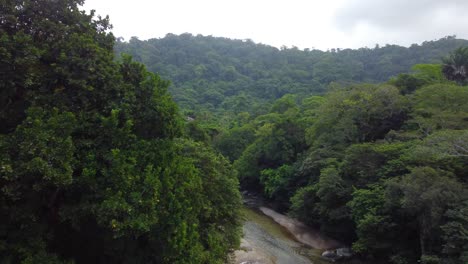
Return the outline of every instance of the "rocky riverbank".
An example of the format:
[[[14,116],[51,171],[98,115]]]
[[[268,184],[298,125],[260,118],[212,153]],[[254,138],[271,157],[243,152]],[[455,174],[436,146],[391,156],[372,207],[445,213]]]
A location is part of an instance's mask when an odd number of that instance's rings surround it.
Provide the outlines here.
[[[331,249],[340,248],[344,247],[344,245],[335,240],[332,239],[325,236],[319,232],[310,228],[304,224],[294,219],[284,215],[278,213],[273,210],[266,207],[260,207],[259,210],[267,216],[268,216],[291,233],[293,237],[301,243],[316,249],[321,249],[326,250]]]
[[[303,264],[327,264],[332,258],[327,259],[321,256],[323,252],[336,252],[336,248],[343,248],[343,244],[333,239],[327,237],[317,231],[294,219],[279,213],[266,206],[262,200],[250,195],[246,195],[244,213],[246,220],[243,227],[244,236],[241,242],[241,249],[234,252],[232,263],[239,264]]]

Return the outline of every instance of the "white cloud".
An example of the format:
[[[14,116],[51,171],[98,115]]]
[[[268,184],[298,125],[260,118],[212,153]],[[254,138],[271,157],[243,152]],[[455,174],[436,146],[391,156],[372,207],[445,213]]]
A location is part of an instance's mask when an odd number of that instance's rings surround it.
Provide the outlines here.
[[[242,39],[248,38],[255,41],[280,47],[282,45],[325,49],[337,47],[343,48],[369,46],[386,43],[408,45],[415,42],[420,42],[455,34],[461,37],[468,37],[468,32],[465,28],[468,23],[468,17],[464,17],[468,10],[468,0],[410,0],[280,0],[152,0],[117,1],[113,0],[87,0],[84,9],[96,9],[98,14],[109,15],[114,28],[114,34],[129,39],[132,35],[143,39],[164,37],[168,33],[180,34],[185,32]]]
[[[377,43],[384,44],[388,43],[392,44],[409,45],[413,43],[436,39],[449,35],[456,35],[463,38],[468,38],[468,31],[466,26],[468,23],[468,18],[466,14],[468,11],[468,1],[464,0],[410,0],[350,0],[345,2],[337,11],[334,18],[334,25],[341,31],[354,40],[358,36],[368,41],[373,40]]]

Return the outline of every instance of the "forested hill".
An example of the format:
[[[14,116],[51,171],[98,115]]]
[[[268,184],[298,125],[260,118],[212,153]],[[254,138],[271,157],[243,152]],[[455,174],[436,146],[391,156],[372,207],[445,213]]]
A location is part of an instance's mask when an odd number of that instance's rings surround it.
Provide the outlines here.
[[[322,94],[330,82],[369,82],[374,83],[386,81],[392,76],[409,71],[413,65],[424,63],[440,63],[441,58],[457,47],[468,44],[467,40],[448,37],[435,41],[428,41],[419,45],[415,44],[408,48],[394,45],[388,45],[381,47],[337,50],[333,49],[326,52],[318,50],[301,50],[297,48],[277,48],[262,44],[257,44],[250,40],[236,40],[206,36],[186,34],[179,35],[169,34],[162,38],[143,41],[133,38],[128,42],[118,42],[115,48],[117,53],[127,53],[146,65],[150,71],[159,73],[162,77],[173,82],[170,90],[176,101],[183,109],[204,110],[218,110],[226,114],[225,110],[236,113],[248,110],[253,111],[264,102],[279,98],[285,94]]]
[[[392,46],[323,52],[318,50],[280,49],[247,41],[198,36],[186,34],[179,36],[169,35],[162,39],[143,41],[133,39],[128,43],[117,43],[117,52],[128,52],[152,70],[173,81],[172,93],[182,108],[195,110],[198,122],[187,122],[188,134],[198,140],[208,142],[231,161],[243,189],[260,193],[279,209],[341,241],[350,244],[357,257],[367,263],[400,264],[418,263],[425,264],[468,264],[468,114],[468,41],[450,37],[409,47]],[[215,114],[211,119],[205,115],[197,116],[204,111]]]

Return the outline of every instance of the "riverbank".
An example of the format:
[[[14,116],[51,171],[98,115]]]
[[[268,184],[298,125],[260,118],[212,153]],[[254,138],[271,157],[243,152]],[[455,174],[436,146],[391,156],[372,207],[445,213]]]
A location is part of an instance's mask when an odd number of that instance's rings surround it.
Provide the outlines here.
[[[303,244],[311,247],[315,249],[319,249],[324,250],[332,249],[344,247],[343,244],[333,239],[329,238],[317,231],[294,219],[276,212],[270,208],[264,207],[260,207],[259,210],[264,214],[272,219],[277,223],[283,227],[290,232],[295,239]]]
[[[284,228],[258,210],[251,208],[244,208],[243,213],[246,219],[243,226],[244,237],[242,238],[240,250],[235,251],[233,264],[285,264],[289,263],[306,264],[312,263],[307,257],[302,254],[304,245],[294,239],[294,237]]]
[[[245,217],[243,229],[244,236],[241,242],[241,249],[234,252],[232,263],[239,264],[308,264],[312,263],[317,264],[329,264],[330,262],[321,257],[322,252],[327,249],[334,248],[342,246],[342,244],[321,234],[298,221],[289,217],[276,212],[268,207],[262,205],[258,207],[247,206],[242,210]]]

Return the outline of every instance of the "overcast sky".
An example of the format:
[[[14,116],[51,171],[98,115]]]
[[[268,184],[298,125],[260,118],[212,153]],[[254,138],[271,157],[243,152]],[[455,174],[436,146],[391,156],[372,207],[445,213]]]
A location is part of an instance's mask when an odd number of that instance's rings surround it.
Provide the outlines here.
[[[374,47],[375,45],[396,44],[405,46],[450,35],[468,39],[468,0],[262,0],[101,0],[86,0],[85,10],[95,9],[99,15],[109,15],[114,28],[113,32],[116,37],[123,37],[127,40],[133,35],[142,40],[163,37],[168,33],[180,34],[189,33],[250,40],[279,47],[283,45],[326,50],[332,48],[345,48]]]

